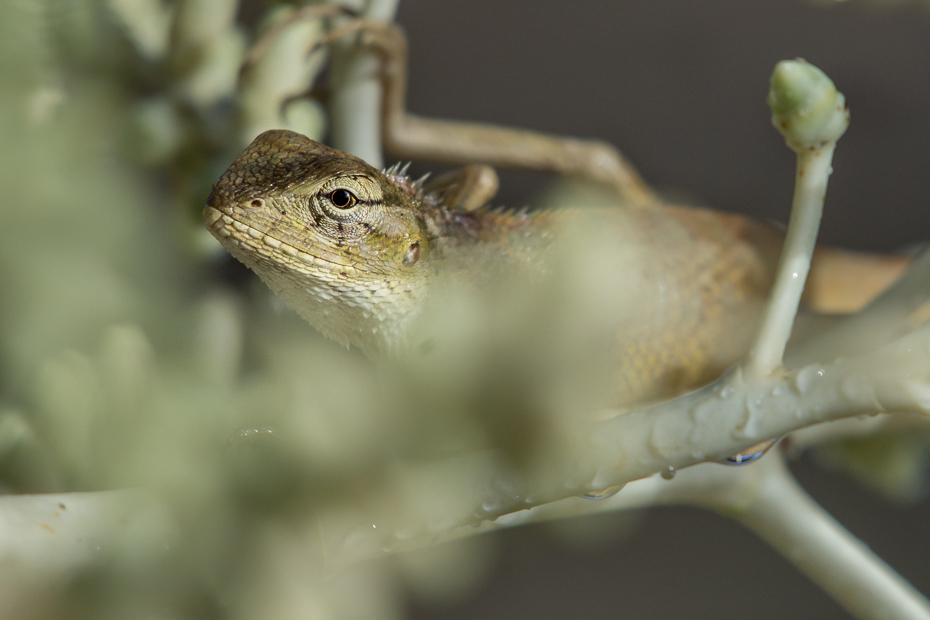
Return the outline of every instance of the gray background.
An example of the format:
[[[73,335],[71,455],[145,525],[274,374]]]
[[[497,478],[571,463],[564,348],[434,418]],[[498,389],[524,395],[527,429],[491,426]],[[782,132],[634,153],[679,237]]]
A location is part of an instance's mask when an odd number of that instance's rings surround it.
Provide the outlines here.
[[[924,172],[930,149],[927,111],[930,40],[930,12],[916,2],[885,9],[867,0],[818,5],[790,0],[665,0],[577,1],[402,0],[398,20],[408,31],[411,49],[410,110],[421,115],[492,122],[558,133],[605,139],[617,145],[655,186],[696,203],[784,222],[791,199],[794,159],[769,123],[765,97],[769,73],[778,59],[803,57],[824,69],[848,97],[853,121],[836,154],[821,239],[825,242],[860,249],[890,250],[930,238],[930,216],[926,207],[930,178]],[[714,618],[737,615],[755,618],[846,618],[847,614],[755,536],[723,518],[692,509],[650,511],[631,538],[582,551],[559,545],[540,526],[503,534],[500,553],[481,590],[459,604],[437,605],[411,599],[410,614],[414,619],[503,618]],[[827,509],[923,592],[930,592],[927,529],[930,513],[927,503],[899,507],[805,458],[793,466],[802,483]],[[528,205],[545,180],[540,174],[505,173],[498,202],[512,206]],[[439,167],[417,163],[415,172]]]

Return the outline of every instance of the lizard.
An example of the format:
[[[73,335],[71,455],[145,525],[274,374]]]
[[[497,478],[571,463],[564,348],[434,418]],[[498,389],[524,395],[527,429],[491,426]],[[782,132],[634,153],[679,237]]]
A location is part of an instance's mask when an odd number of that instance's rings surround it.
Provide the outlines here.
[[[233,256],[253,270],[307,321],[326,336],[377,359],[406,350],[409,328],[427,302],[434,282],[448,271],[482,272],[532,265],[518,275],[544,274],[563,259],[558,243],[579,230],[583,243],[569,246],[584,253],[596,252],[594,244],[612,243],[622,250],[606,257],[591,255],[599,273],[595,287],[622,286],[636,312],[612,323],[607,356],[613,366],[611,405],[666,398],[709,381],[746,352],[774,275],[782,234],[773,227],[736,215],[658,203],[648,208],[573,208],[532,212],[463,207],[449,195],[458,196],[455,180],[430,187],[411,180],[397,169],[379,170],[361,160],[288,130],[271,130],[260,134],[216,182],[202,213],[207,228]],[[582,273],[592,267],[582,262]]]
[[[378,360],[408,350],[411,327],[444,277],[455,274],[454,286],[494,287],[493,278],[551,281],[554,270],[570,281],[596,280],[586,288],[548,288],[543,294],[584,297],[599,289],[620,291],[624,299],[596,300],[592,305],[611,305],[602,328],[581,350],[598,350],[597,365],[609,368],[610,398],[603,404],[615,406],[667,398],[711,380],[746,353],[774,276],[783,236],[779,230],[741,216],[669,204],[660,199],[619,151],[609,144],[490,125],[423,118],[405,111],[407,41],[397,25],[356,19],[327,33],[315,48],[350,35],[381,57],[382,131],[385,148],[397,156],[473,164],[426,185],[412,181],[398,167],[380,171],[357,158],[287,130],[271,130],[258,135],[214,185],[202,215],[208,229],[232,255],[256,272],[273,290],[324,335]],[[857,309],[897,277],[909,262],[906,258],[869,256],[819,247],[809,279],[808,304],[812,309],[844,312]],[[578,177],[612,190],[624,208],[581,208],[528,212],[489,209],[498,184],[493,168],[473,162],[547,171]],[[244,74],[275,35],[274,30],[258,42],[243,67]],[[293,19],[317,16],[311,10]],[[855,283],[837,290],[835,282]]]

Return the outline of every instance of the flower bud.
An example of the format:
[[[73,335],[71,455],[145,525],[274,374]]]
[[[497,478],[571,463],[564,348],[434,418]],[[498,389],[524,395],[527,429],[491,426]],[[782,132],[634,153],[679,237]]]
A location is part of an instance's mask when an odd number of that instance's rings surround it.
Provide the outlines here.
[[[819,149],[838,140],[848,127],[849,115],[843,94],[838,92],[834,84],[821,70],[801,59],[791,61],[782,61],[777,64],[770,80],[770,90],[767,101],[772,111],[772,123],[785,138],[788,145],[794,151]]]

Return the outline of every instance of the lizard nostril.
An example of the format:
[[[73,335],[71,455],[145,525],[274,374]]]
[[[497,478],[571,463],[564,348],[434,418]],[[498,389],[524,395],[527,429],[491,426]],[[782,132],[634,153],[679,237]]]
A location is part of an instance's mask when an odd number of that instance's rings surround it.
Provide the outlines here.
[[[419,242],[415,242],[409,246],[402,261],[403,265],[408,267],[413,265],[418,261],[420,257]]]
[[[264,201],[260,199],[255,199],[251,201],[250,206],[253,208],[262,208],[264,205]]]

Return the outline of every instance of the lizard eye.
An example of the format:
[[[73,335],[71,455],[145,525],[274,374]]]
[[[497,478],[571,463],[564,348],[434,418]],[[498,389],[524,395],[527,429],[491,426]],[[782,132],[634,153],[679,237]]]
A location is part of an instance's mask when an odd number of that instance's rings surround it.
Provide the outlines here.
[[[349,209],[357,203],[357,199],[355,195],[349,191],[344,189],[336,189],[329,195],[329,199],[335,207],[342,209]]]

